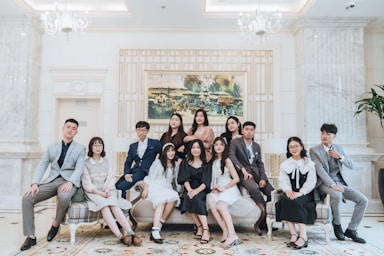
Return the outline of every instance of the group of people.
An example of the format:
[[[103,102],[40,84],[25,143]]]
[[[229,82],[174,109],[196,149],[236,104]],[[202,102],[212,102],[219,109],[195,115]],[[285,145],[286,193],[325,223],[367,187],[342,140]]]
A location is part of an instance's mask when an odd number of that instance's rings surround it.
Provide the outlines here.
[[[236,233],[229,209],[241,196],[238,185],[245,187],[257,205],[265,209],[266,202],[271,200],[271,192],[275,189],[268,181],[262,158],[260,145],[254,141],[256,124],[248,120],[242,125],[237,117],[233,116],[228,117],[225,127],[226,131],[216,138],[208,120],[207,112],[201,108],[195,112],[192,127],[185,133],[182,116],[176,112],[170,116],[168,131],[158,140],[147,137],[151,125],[145,121],[136,122],[136,130],[138,141],[130,145],[124,167],[124,173],[115,183],[114,174],[106,157],[104,142],[101,137],[94,137],[89,141],[87,157],[85,148],[73,140],[78,131],[78,122],[74,119],[67,119],[62,128],[63,140],[48,147],[37,168],[31,186],[22,198],[23,227],[26,238],[20,249],[27,250],[36,244],[34,220],[34,204],[57,195],[56,216],[46,238],[50,242],[56,235],[77,188],[83,187],[90,211],[101,211],[103,218],[115,236],[125,244],[138,246],[143,242],[132,229],[122,210],[130,208],[130,203],[126,200],[126,191],[143,179],[144,187],[141,195],[144,200],[148,200],[153,204],[154,214],[150,239],[156,243],[163,243],[161,230],[167,219],[176,206],[182,213],[189,212],[195,224],[194,237],[204,244],[210,242],[210,235],[207,217],[209,210],[215,218],[222,231],[221,242],[226,249],[238,245],[240,241]],[[356,230],[363,217],[368,201],[363,194],[347,185],[342,175],[343,166],[353,168],[352,162],[340,146],[332,143],[336,136],[337,128],[334,124],[324,124],[321,128],[321,144],[310,149],[310,159],[300,138],[291,136],[287,142],[287,159],[280,166],[279,184],[283,192],[280,200],[276,205],[276,221],[287,221],[291,237],[286,246],[297,249],[309,246],[305,224],[313,224],[316,217],[315,190],[321,196],[330,195],[334,230],[337,239],[344,240],[346,236],[360,243],[365,243],[364,239],[358,236]],[[356,203],[352,218],[344,233],[340,221],[340,205],[346,199]],[[258,225],[261,230],[267,230],[265,219]],[[50,174],[43,179],[44,173],[50,164]],[[118,198],[116,190],[121,190],[122,198]]]

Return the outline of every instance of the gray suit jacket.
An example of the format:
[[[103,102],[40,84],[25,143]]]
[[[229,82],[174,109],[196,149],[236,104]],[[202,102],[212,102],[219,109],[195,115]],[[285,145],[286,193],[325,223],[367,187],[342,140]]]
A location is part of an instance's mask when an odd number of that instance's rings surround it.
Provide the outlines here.
[[[233,163],[237,171],[240,173],[243,166],[250,174],[255,173],[257,177],[258,177],[262,180],[268,181],[268,178],[265,172],[264,164],[262,160],[260,145],[255,142],[252,142],[252,150],[255,156],[253,162],[249,163],[246,152],[246,145],[243,138],[237,138],[231,140],[229,152],[229,156]]]
[[[74,141],[73,140],[67,152],[61,169],[58,164],[58,160],[60,156],[62,148],[62,140],[49,146],[45,152],[40,162],[35,171],[33,181],[32,179],[32,184],[45,184],[50,182],[56,178],[60,175],[66,180],[72,182],[76,187],[80,187],[81,176],[83,172],[85,160],[85,147]],[[50,173],[46,179],[42,180],[45,173],[50,164]]]
[[[310,149],[310,156],[313,162],[315,162],[317,175],[318,176],[317,187],[323,183],[329,187],[335,183],[332,179],[329,174],[329,169],[327,153],[324,149],[323,144],[320,144],[311,148]],[[343,159],[338,161],[338,164],[341,176],[346,185],[347,184],[343,176],[343,165],[348,168],[353,169],[353,163],[351,159],[346,155],[342,147],[333,143],[332,147],[338,152],[342,155]]]

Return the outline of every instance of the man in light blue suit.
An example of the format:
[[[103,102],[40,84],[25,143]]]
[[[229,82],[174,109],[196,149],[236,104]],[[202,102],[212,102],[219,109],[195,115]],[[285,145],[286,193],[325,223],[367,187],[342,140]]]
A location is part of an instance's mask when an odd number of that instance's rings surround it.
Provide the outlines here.
[[[365,195],[353,188],[347,185],[343,176],[343,166],[352,169],[353,167],[353,162],[346,154],[341,146],[332,143],[336,137],[337,129],[336,125],[324,123],[321,128],[321,141],[322,143],[310,149],[310,157],[315,162],[318,179],[317,189],[321,197],[330,194],[330,200],[333,217],[333,224],[335,236],[339,240],[345,240],[345,236],[350,238],[354,241],[360,243],[367,243],[363,238],[359,237],[356,230],[358,226],[361,222],[368,204],[368,200]],[[351,220],[344,234],[341,226],[340,217],[340,209],[341,205],[344,200],[354,201],[355,205]]]
[[[147,137],[148,132],[150,128],[150,124],[144,121],[139,121],[136,125],[136,131],[139,141],[135,142],[130,145],[127,157],[125,162],[124,169],[124,175],[119,178],[115,185],[117,189],[122,190],[122,197],[126,199],[126,190],[130,189],[133,185],[144,178],[148,174],[150,167],[157,156],[161,154],[162,146],[159,140],[151,139]]]
[[[77,188],[80,187],[80,183],[85,161],[85,147],[72,140],[78,132],[78,122],[74,119],[67,119],[62,128],[63,136],[62,141],[54,143],[48,147],[35,171],[31,186],[22,198],[22,204],[23,226],[24,234],[27,238],[21,247],[22,251],[30,248],[36,244],[35,228],[34,221],[34,206],[38,203],[57,195],[56,216],[48,233],[47,240],[50,241],[56,236],[61,222],[63,222],[72,197],[75,193]],[[43,180],[43,177],[49,165],[50,165],[48,177]]]

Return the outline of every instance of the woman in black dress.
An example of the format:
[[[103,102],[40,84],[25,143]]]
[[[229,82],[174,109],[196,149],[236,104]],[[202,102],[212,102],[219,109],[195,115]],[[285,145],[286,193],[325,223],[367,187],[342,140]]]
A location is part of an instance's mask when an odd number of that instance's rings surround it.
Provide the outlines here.
[[[306,224],[313,224],[316,217],[316,204],[314,198],[314,189],[317,182],[315,164],[307,157],[307,153],[300,138],[296,137],[292,137],[288,139],[287,146],[287,159],[281,164],[279,178],[279,184],[284,193],[276,205],[276,220],[279,221],[285,220],[287,222],[291,236],[290,242],[288,242],[287,246],[297,250],[308,246],[308,241],[306,229]],[[299,235],[298,237],[295,224],[297,224],[299,228]]]
[[[242,136],[241,129],[242,131],[242,128],[240,120],[235,116],[229,116],[227,119],[225,126],[226,131],[220,135],[222,137],[226,139],[226,142],[229,147],[230,145],[231,140]]]
[[[206,197],[210,190],[212,171],[209,164],[207,162],[203,142],[198,139],[194,139],[188,145],[186,159],[181,163],[177,180],[180,185],[184,185],[184,191],[183,193],[180,207],[181,213],[188,212],[190,213],[197,228],[195,236],[196,239],[200,239],[200,243],[204,244],[208,243],[210,236],[207,218]]]

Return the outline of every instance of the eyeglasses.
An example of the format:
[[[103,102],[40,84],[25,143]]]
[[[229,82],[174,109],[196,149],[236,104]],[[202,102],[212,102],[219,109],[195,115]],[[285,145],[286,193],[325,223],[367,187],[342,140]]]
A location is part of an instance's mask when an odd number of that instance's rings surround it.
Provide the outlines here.
[[[292,149],[296,149],[302,147],[299,145],[293,145],[295,146],[290,146],[287,148]]]
[[[139,132],[146,132],[149,130],[146,128],[136,128],[136,131]]]
[[[100,148],[103,147],[103,144],[94,144],[91,146],[96,147]]]

